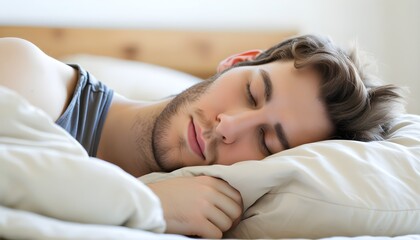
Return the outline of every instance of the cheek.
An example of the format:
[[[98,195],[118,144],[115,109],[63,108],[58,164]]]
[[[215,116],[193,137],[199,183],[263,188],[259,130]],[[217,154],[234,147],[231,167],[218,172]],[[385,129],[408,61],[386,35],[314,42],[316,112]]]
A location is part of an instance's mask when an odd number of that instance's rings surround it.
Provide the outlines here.
[[[230,111],[238,107],[243,105],[245,100],[244,91],[242,91],[238,84],[231,83],[227,82],[228,83],[216,83],[212,86],[208,90],[197,103],[196,107],[201,109],[210,114],[217,114],[225,112]]]

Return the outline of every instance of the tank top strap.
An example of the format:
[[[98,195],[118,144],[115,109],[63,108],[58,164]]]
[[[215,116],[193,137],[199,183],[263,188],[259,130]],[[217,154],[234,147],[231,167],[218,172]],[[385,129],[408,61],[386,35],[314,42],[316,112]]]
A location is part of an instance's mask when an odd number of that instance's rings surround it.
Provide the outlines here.
[[[99,81],[92,75],[78,65],[68,65],[79,71],[78,72],[78,80],[71,100],[64,112],[55,123],[64,129],[80,143],[86,150],[90,156],[95,157],[96,155],[103,127],[108,111],[112,101],[113,94],[113,90],[107,87],[106,85]]]

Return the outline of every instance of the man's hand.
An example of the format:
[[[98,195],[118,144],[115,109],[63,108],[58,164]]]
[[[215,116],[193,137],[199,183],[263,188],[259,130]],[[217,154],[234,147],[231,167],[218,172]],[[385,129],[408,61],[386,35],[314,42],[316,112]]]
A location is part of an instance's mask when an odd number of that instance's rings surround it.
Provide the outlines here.
[[[221,238],[223,233],[239,222],[242,211],[242,199],[238,191],[223,180],[207,176],[198,176],[196,177],[180,177],[154,183],[148,185],[160,199],[162,205],[167,226],[166,232],[191,236],[197,236],[205,238]]]

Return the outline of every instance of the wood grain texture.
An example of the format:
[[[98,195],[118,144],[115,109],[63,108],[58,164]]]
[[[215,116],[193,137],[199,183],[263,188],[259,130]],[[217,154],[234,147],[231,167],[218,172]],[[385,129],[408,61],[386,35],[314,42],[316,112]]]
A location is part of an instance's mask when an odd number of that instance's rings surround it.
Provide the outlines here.
[[[296,31],[256,31],[252,32],[194,31],[156,30],[128,29],[53,28],[45,27],[10,26],[0,26],[0,37],[19,37],[31,41],[52,57],[58,58],[70,54],[93,54],[140,61],[172,68],[192,74],[202,78],[206,78],[214,74],[218,63],[231,54],[252,49],[265,49],[279,42],[284,39],[296,34]]]

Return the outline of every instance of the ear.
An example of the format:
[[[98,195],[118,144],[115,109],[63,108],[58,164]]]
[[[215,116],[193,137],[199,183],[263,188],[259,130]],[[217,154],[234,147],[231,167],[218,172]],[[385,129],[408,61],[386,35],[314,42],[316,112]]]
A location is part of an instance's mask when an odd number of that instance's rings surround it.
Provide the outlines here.
[[[220,62],[217,68],[217,71],[218,73],[223,71],[226,69],[231,67],[235,64],[241,62],[250,60],[254,60],[259,54],[263,52],[262,50],[251,50],[237,54],[235,54],[227,58]]]

